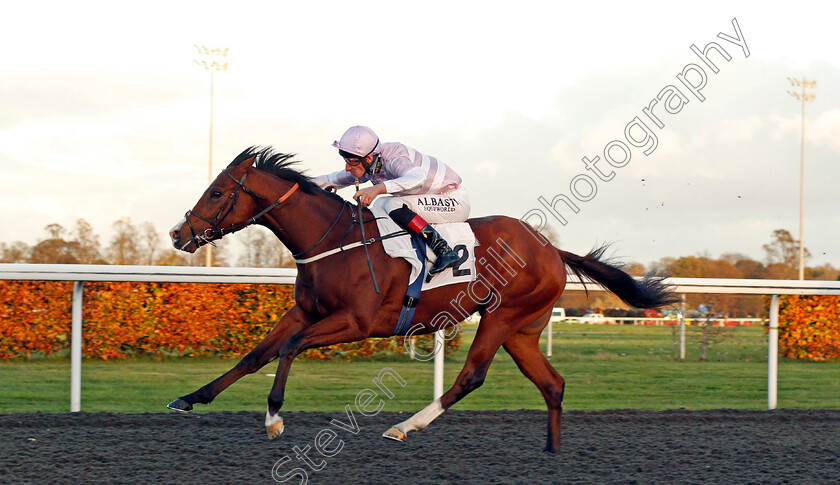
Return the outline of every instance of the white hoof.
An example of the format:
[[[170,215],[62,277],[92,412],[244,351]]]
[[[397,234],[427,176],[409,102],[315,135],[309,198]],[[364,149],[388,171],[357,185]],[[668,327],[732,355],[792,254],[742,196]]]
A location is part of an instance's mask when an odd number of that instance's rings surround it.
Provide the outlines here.
[[[406,434],[395,427],[394,426],[381,435],[386,438],[402,442],[406,442]]]
[[[284,422],[281,416],[271,416],[267,411],[265,425],[267,433],[269,439],[272,440],[276,438],[283,433],[284,429]]]

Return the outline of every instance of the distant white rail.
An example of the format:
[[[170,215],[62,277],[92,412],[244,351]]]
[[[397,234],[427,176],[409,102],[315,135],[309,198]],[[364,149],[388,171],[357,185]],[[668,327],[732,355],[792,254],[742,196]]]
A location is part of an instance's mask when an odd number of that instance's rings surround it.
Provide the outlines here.
[[[297,272],[294,268],[260,268],[159,266],[89,265],[0,264],[0,280],[74,281],[71,342],[71,412],[80,411],[81,379],[82,304],[83,282],[88,281],[145,282],[280,284],[294,284]],[[768,409],[775,409],[777,401],[778,338],[778,295],[840,295],[840,281],[805,280],[771,280],[699,278],[668,278],[665,283],[673,286],[676,293],[696,293],[757,294],[772,295],[770,307],[768,365]],[[434,395],[443,392],[443,368],[442,359],[435,367]],[[567,290],[583,290],[585,286],[571,278],[566,287]],[[592,291],[599,287],[589,281],[586,286]],[[680,325],[684,331],[684,320]]]
[[[575,316],[570,316],[560,321],[571,323],[602,324],[625,324],[629,322],[633,324],[643,324],[640,322],[654,322],[654,325],[679,325],[681,320],[677,317],[633,317],[607,316],[603,319],[595,320],[585,319]],[[702,324],[711,323],[711,326],[723,326],[727,322],[732,322],[739,324],[763,325],[769,319],[761,318],[731,318],[719,317],[711,318],[698,317],[694,318],[684,318],[686,325],[693,325],[689,322],[695,322],[695,324]]]
[[[808,280],[779,280],[747,279],[695,278],[667,278],[663,282],[674,287],[674,292],[678,294],[683,293],[743,294],[768,295],[840,295],[840,281]],[[566,290],[584,290],[583,285],[571,278],[566,286]],[[595,283],[587,282],[587,287],[590,291],[599,289]]]
[[[808,280],[771,280],[749,279],[691,278],[668,278],[663,282],[672,286],[676,294],[696,293],[772,295],[769,314],[768,349],[768,409],[775,409],[777,405],[778,356],[778,331],[779,295],[827,295],[836,296],[840,295],[840,281]],[[684,356],[685,330],[684,314],[680,320],[681,359]],[[584,290],[584,285],[579,282],[570,282],[566,286],[566,290]],[[586,283],[591,292],[597,285]]]

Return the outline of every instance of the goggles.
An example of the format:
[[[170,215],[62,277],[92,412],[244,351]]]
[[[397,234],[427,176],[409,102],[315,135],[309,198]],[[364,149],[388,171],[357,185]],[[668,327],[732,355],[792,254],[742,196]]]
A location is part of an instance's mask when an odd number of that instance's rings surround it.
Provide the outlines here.
[[[363,157],[359,157],[358,155],[352,154],[343,150],[339,150],[339,155],[344,159],[347,164],[351,166],[355,166],[359,165],[362,161]]]

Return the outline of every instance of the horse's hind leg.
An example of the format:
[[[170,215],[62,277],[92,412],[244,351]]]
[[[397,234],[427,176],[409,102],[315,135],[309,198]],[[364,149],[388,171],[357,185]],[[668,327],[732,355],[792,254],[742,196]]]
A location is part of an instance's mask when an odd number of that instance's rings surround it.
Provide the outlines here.
[[[482,385],[493,358],[503,342],[509,335],[512,330],[506,327],[500,328],[485,324],[480,325],[473,343],[469,349],[465,365],[457,377],[453,386],[438,399],[408,419],[392,427],[383,434],[384,437],[400,441],[405,441],[407,433],[425,428],[446,410],[468,394]]]
[[[546,402],[549,415],[546,451],[555,452],[560,450],[561,432],[562,402],[565,384],[564,380],[557,372],[542,353],[539,347],[540,332],[532,332],[530,333],[517,333],[508,338],[503,344],[505,349],[512,357],[521,371],[538,387]]]

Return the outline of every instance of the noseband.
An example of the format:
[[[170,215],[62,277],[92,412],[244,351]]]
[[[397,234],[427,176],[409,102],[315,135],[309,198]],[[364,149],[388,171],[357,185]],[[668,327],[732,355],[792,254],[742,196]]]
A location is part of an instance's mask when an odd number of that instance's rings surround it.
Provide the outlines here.
[[[191,240],[198,248],[202,242],[216,246],[213,240],[242,229],[254,223],[261,217],[285,201],[300,187],[297,182],[277,200],[255,215],[244,222],[224,228],[219,228],[219,224],[234,210],[240,194],[243,191],[255,198],[261,200],[268,200],[245,187],[244,183],[247,175],[246,171],[240,180],[236,179],[224,168],[223,172],[238,185],[219,210],[214,219],[210,220],[189,209],[184,215],[191,232]],[[211,226],[199,234],[196,234],[190,220],[191,215]]]

